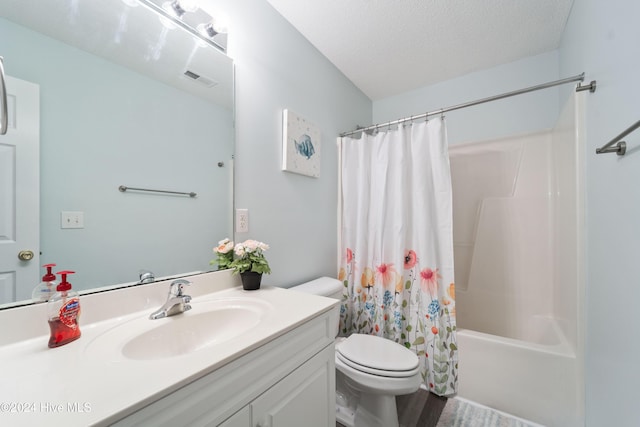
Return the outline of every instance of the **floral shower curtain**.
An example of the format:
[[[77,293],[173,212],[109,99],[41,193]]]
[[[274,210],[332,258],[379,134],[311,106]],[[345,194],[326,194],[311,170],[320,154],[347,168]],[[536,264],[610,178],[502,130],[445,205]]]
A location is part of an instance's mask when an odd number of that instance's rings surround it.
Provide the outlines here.
[[[371,135],[363,134],[360,139],[344,138],[340,141],[341,169],[341,262],[339,278],[344,282],[346,297],[341,308],[340,324],[341,334],[360,333],[378,335],[398,342],[416,353],[420,361],[424,383],[429,390],[440,395],[454,394],[457,389],[458,362],[456,336],[452,222],[452,193],[445,124],[443,118],[402,126],[397,129]]]

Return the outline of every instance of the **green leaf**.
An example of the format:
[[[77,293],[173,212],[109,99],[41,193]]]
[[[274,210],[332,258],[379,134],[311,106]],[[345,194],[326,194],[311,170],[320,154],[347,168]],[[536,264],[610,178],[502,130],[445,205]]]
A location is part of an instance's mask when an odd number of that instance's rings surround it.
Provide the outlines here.
[[[407,289],[407,290],[411,288],[411,283],[408,279],[405,284],[405,289]]]
[[[403,300],[402,305],[403,308],[406,308],[408,304],[407,301],[408,300]]]
[[[406,331],[409,332],[411,332],[412,328],[412,327],[411,325],[407,325],[406,327]]]
[[[348,280],[345,280],[343,283],[345,288],[348,287]]]
[[[424,341],[424,337],[420,336],[421,337],[417,337],[415,341],[414,341],[412,345],[415,346],[419,345],[424,344],[425,340]]]
[[[408,342],[405,342],[404,345],[406,348],[410,348],[411,346],[412,345]]]
[[[423,350],[421,350],[417,352],[416,355],[419,356],[423,356],[425,353],[425,351]]]
[[[449,359],[446,354],[436,353],[434,356],[434,360],[441,363],[445,363],[448,362]]]
[[[404,340],[406,339],[406,335],[405,333],[401,333],[401,339]]]
[[[455,351],[456,350],[458,349],[456,345],[457,344],[451,343],[450,342],[449,347],[450,349]]]

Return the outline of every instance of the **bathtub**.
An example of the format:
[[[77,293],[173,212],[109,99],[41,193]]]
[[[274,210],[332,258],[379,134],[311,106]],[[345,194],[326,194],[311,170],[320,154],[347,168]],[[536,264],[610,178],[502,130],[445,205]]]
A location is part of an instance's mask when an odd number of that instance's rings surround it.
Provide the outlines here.
[[[457,337],[459,352],[459,389],[458,396],[546,426],[570,427],[583,425],[583,307],[584,303],[582,231],[583,224],[582,167],[584,163],[580,127],[582,110],[580,94],[576,94],[566,105],[554,129],[494,140],[455,145],[449,147],[453,190],[453,225],[456,295],[455,307],[458,330]]]
[[[576,391],[575,386],[579,379],[578,364],[569,344],[561,334],[560,328],[549,318],[549,326],[558,342],[549,345],[533,343],[459,328],[457,335],[459,354],[459,389],[458,396],[546,426],[575,426],[579,425],[575,408],[580,407],[579,395]]]

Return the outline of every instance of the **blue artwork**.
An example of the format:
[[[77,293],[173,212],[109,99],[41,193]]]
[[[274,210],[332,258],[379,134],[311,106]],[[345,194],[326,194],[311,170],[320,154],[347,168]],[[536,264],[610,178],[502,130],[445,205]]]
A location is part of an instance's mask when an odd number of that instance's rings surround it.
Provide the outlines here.
[[[308,159],[315,153],[314,147],[311,139],[309,135],[303,134],[300,138],[300,143],[294,140],[294,144],[297,152]]]
[[[320,169],[321,147],[320,132],[318,127],[292,112],[285,109],[283,113],[283,159],[282,170],[313,177],[319,177]]]

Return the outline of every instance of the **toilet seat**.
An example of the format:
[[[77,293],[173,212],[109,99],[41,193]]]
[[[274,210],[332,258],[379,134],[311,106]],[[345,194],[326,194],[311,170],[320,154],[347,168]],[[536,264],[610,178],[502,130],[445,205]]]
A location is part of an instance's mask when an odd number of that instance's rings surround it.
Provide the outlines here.
[[[361,334],[354,334],[345,340],[336,345],[336,357],[347,366],[362,372],[377,376],[397,378],[405,378],[415,376],[420,370],[418,358],[414,353],[396,342],[376,336]]]

